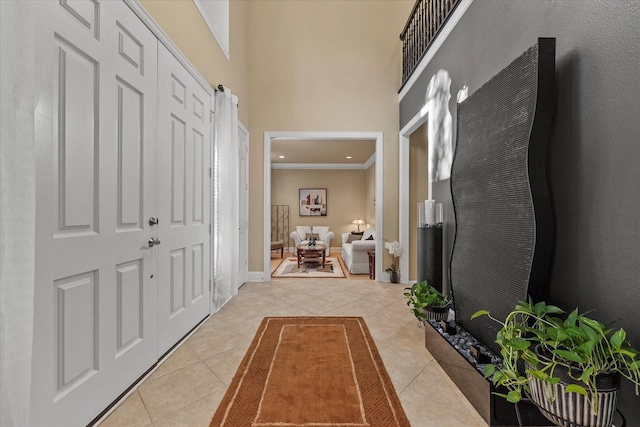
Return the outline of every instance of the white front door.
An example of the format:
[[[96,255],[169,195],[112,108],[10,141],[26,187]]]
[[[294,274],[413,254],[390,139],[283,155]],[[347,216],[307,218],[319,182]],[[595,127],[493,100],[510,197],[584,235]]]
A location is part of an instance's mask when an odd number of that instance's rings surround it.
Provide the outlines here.
[[[239,222],[238,267],[239,269],[237,286],[239,287],[248,281],[248,180],[249,176],[248,167],[249,148],[248,131],[241,124],[238,129],[238,156],[239,160],[238,167],[238,216]]]
[[[209,270],[210,260],[210,203],[211,131],[210,111],[211,97],[165,47],[159,43],[158,52],[159,67],[158,74],[158,131],[159,153],[158,157],[159,179],[159,235],[161,242],[159,249],[160,296],[159,301],[159,348],[161,354],[165,352],[199,322],[209,314],[210,304]]]
[[[150,227],[148,217],[157,216],[156,142],[157,40],[124,3],[86,0],[38,2],[35,24],[37,41],[37,98],[36,107],[37,180],[36,277],[32,385],[32,425],[60,426],[87,425],[157,360],[157,249],[148,247],[148,240],[157,235],[157,227]]]

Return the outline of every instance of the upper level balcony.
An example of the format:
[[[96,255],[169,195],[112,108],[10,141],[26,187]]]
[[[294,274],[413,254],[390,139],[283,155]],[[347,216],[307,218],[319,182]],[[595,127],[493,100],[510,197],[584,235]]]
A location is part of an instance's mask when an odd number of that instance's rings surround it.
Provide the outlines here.
[[[416,0],[408,20],[400,36],[403,46],[403,62],[402,85],[405,84],[431,45],[446,22],[461,0]]]

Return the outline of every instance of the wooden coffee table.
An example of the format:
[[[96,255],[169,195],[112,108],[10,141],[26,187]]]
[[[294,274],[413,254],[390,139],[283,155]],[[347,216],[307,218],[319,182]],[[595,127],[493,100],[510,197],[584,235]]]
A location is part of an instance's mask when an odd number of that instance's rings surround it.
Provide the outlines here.
[[[301,264],[321,264],[322,267],[324,267],[325,261],[325,251],[326,247],[322,244],[317,244],[314,246],[310,246],[306,244],[302,244],[297,246],[297,265],[299,268]]]

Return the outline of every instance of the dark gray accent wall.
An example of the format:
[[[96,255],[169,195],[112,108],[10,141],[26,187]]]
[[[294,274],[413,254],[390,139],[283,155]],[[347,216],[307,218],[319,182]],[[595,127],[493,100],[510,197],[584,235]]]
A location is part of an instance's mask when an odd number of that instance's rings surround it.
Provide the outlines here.
[[[400,127],[404,126],[424,105],[425,92],[431,76],[441,69],[447,70],[452,78],[450,110],[456,119],[456,92],[466,84],[471,94],[541,37],[557,38],[556,71],[558,99],[555,123],[550,143],[550,182],[556,222],[556,237],[548,300],[567,309],[596,310],[594,316],[605,322],[615,321],[627,331],[628,337],[636,347],[640,347],[640,25],[640,2],[623,0],[607,1],[547,1],[543,0],[517,1],[475,0],[400,105]],[[636,397],[631,386],[625,382],[620,399],[620,408],[627,417],[628,425],[640,425],[640,397]],[[434,197],[447,202],[450,195],[442,194],[443,187],[439,185]],[[454,230],[447,228],[444,233],[450,237]]]

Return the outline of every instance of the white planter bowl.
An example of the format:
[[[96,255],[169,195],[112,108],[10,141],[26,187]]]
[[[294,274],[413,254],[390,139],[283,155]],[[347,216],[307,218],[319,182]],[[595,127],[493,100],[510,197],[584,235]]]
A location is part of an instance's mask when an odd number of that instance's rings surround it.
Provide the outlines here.
[[[530,392],[532,401],[538,406],[544,416],[550,421],[559,426],[570,427],[608,427],[612,425],[617,405],[619,388],[604,389],[598,391],[598,411],[595,415],[587,397],[576,393],[565,393],[566,383],[561,382],[553,385],[532,377],[528,373]]]

